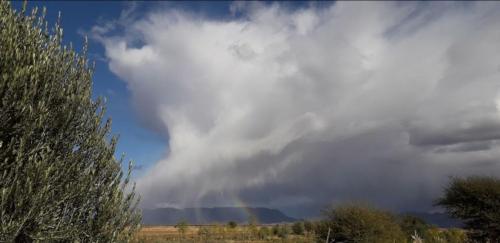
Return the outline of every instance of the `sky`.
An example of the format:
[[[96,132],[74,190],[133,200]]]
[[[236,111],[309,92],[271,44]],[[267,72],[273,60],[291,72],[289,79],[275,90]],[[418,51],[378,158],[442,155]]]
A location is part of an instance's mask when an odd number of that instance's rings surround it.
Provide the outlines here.
[[[96,61],[94,96],[105,96],[108,102],[108,115],[113,118],[113,132],[121,135],[117,153],[126,153],[126,158],[136,161],[137,169],[134,175],[143,208],[215,206],[261,206],[281,209],[292,216],[305,217],[315,214],[326,205],[361,201],[392,211],[434,211],[433,203],[452,176],[483,175],[500,176],[500,4],[495,2],[302,2],[297,3],[249,2],[55,2],[30,2],[30,6],[47,5],[49,21],[55,20],[60,10],[66,40],[80,47],[85,34],[89,37],[90,59]]]

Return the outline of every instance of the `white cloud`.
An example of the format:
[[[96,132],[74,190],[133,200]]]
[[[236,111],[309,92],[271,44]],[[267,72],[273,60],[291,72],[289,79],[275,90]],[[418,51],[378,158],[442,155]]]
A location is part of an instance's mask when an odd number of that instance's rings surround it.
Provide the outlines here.
[[[495,3],[423,3],[339,2],[327,9],[305,8],[294,11],[283,9],[279,4],[250,6],[240,3],[233,5],[232,14],[242,11],[248,15],[244,18],[220,21],[195,17],[188,13],[170,10],[152,12],[129,24],[122,35],[108,36],[102,32],[96,33],[105,47],[110,69],[127,83],[139,116],[152,128],[169,136],[169,153],[137,182],[145,206],[165,204],[188,205],[199,203],[230,203],[232,195],[243,198],[251,203],[280,206],[283,201],[311,201],[320,202],[364,199],[391,208],[402,209],[408,206],[428,207],[449,175],[486,172],[500,175],[499,152],[500,127],[497,95],[500,84],[500,24],[499,5]]]

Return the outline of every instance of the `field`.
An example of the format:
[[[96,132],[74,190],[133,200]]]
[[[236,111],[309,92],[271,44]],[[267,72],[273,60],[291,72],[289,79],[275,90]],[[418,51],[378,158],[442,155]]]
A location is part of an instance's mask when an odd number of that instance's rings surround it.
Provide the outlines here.
[[[178,242],[186,243],[197,242],[236,242],[241,243],[246,242],[259,243],[271,242],[294,243],[305,243],[314,242],[314,236],[305,232],[303,235],[295,235],[290,232],[282,231],[286,226],[258,225],[260,226],[243,226],[231,227],[223,225],[206,225],[202,226],[188,226],[183,229],[173,226],[144,226],[137,234],[134,242],[167,242],[171,243]]]

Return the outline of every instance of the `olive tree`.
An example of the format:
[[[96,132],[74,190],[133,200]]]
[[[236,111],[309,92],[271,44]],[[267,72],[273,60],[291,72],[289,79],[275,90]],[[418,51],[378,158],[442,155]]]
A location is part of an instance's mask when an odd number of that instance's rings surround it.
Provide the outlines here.
[[[63,31],[59,23],[50,29],[45,19],[45,8],[41,13],[35,8],[30,13],[26,13],[26,2],[21,11],[15,11],[9,2],[0,0],[0,242],[28,242],[39,241],[62,242],[127,242],[140,225],[140,214],[136,208],[138,199],[129,184],[131,165],[125,176],[121,168],[122,160],[114,157],[117,138],[110,135],[111,121],[104,118],[105,107],[101,99],[93,100],[91,96],[93,67],[86,58],[87,43],[81,53],[62,44]]]

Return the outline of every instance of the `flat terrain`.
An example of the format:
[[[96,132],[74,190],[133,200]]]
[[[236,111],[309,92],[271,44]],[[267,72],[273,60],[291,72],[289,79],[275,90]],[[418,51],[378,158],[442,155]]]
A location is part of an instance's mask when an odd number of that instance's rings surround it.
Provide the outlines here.
[[[204,226],[187,226],[183,232],[174,226],[145,226],[137,233],[135,242],[172,242],[170,243],[179,242],[187,243],[194,242],[239,242],[237,243],[250,242],[254,243],[261,242],[261,243],[268,242],[305,243],[314,242],[314,237],[308,234],[302,235],[293,235],[291,232],[285,236],[280,236],[273,234],[272,226],[267,225],[253,226],[238,226],[234,229],[224,225],[208,225]]]

